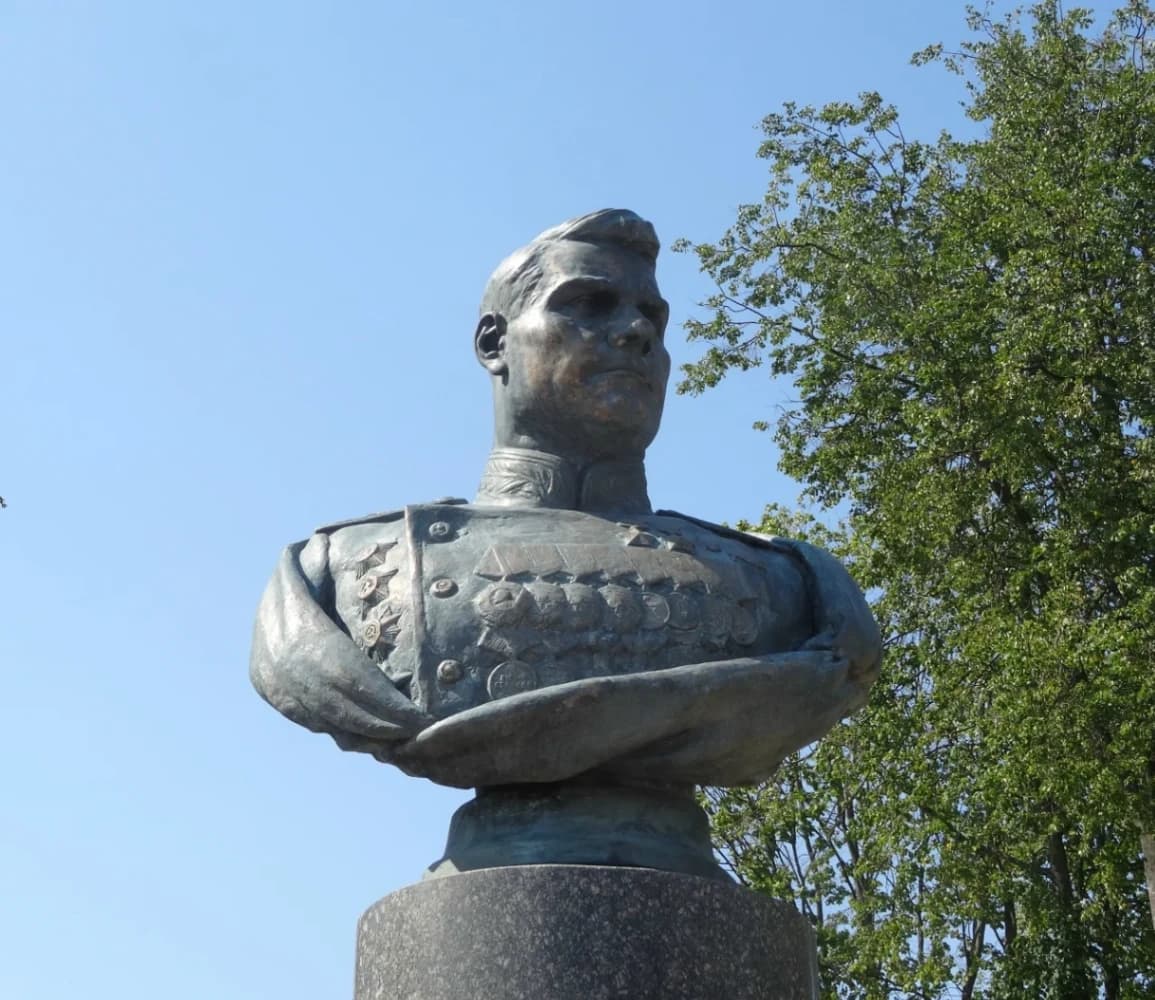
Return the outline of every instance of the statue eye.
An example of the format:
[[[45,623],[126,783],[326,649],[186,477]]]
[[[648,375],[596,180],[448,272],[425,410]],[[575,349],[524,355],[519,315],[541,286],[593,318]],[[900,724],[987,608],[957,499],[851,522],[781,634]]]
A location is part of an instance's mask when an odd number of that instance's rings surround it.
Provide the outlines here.
[[[571,300],[571,304],[585,312],[596,313],[605,313],[613,311],[618,303],[618,294],[610,290],[596,289],[583,292]]]
[[[639,305],[639,311],[654,327],[660,337],[664,331],[667,316],[664,304],[646,302]]]

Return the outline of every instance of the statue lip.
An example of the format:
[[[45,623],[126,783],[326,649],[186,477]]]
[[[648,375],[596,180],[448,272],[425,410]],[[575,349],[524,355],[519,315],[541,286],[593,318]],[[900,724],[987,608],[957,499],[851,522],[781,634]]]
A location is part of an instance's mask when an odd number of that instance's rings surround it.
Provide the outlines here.
[[[618,365],[599,369],[592,373],[594,377],[600,377],[616,375],[623,375],[630,376],[644,383],[647,387],[652,388],[652,380],[648,372],[641,370],[638,366],[622,365]]]

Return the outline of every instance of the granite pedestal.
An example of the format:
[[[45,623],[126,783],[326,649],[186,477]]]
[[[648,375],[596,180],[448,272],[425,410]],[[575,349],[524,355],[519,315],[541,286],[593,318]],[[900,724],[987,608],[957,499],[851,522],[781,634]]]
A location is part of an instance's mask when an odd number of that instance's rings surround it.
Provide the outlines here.
[[[355,1000],[719,1000],[810,1000],[818,996],[815,946],[808,922],[789,905],[718,880],[652,869],[585,865],[520,865],[478,870],[424,881],[397,891],[370,907],[359,923]]]

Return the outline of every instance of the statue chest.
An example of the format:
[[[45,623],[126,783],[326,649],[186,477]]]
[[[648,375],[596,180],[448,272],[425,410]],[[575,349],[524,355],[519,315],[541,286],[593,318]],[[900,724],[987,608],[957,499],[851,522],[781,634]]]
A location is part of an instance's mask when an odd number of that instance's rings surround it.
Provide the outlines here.
[[[448,505],[409,506],[396,521],[348,526],[333,535],[330,556],[337,614],[354,639],[421,708],[440,718],[507,695],[589,677],[639,672],[791,649],[806,633],[804,600],[791,566],[775,565],[775,554],[674,516],[646,515],[619,521],[577,511]]]

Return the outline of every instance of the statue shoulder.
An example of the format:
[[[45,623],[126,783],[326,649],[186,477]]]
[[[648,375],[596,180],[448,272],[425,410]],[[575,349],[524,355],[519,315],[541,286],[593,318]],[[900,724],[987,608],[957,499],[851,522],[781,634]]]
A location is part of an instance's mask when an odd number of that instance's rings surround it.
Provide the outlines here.
[[[659,510],[654,513],[660,516],[677,518],[686,521],[721,537],[739,542],[754,548],[766,551],[780,552],[784,550],[783,540],[777,537],[738,530],[679,512],[670,510]]]
[[[371,554],[402,542],[406,533],[407,513],[413,510],[415,505],[388,510],[323,525],[315,530],[306,547],[303,557],[314,549],[323,553],[326,567],[346,567],[371,559]],[[434,502],[439,505],[463,505],[468,502],[460,498],[444,498]]]
[[[331,535],[345,528],[376,524],[385,524],[403,519],[407,508],[399,508],[330,523],[319,527],[315,530],[315,534]],[[443,497],[420,506],[441,505],[464,505],[468,503],[467,499],[452,497]]]

